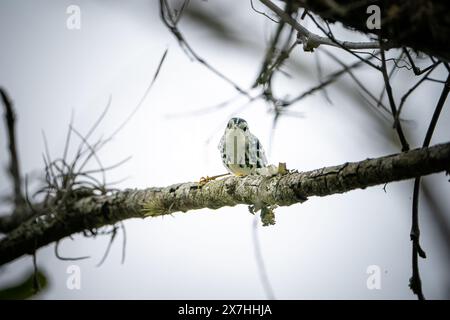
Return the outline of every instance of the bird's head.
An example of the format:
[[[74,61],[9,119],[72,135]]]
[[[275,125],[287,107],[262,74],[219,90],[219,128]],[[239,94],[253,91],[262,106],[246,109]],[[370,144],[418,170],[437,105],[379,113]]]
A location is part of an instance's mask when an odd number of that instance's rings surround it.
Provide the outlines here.
[[[230,119],[227,125],[227,129],[232,130],[241,130],[245,132],[248,130],[248,125],[246,121],[244,119],[235,117]]]

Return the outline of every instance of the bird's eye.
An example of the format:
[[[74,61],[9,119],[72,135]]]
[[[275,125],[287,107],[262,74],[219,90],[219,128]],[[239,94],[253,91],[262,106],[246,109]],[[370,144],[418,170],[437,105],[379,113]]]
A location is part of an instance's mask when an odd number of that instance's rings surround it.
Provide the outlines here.
[[[249,127],[245,126],[242,128],[244,132],[246,132],[248,128]]]
[[[231,129],[232,125],[232,124],[230,121],[227,125],[227,128],[230,129]]]

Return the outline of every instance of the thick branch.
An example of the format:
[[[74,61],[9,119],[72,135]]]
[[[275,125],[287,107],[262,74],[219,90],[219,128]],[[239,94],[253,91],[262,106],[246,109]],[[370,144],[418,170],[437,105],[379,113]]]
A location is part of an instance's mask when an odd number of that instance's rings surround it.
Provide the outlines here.
[[[428,148],[417,149],[403,153],[351,163],[304,172],[295,172],[269,177],[258,176],[232,177],[210,182],[203,186],[196,183],[184,183],[162,188],[152,188],[141,190],[126,189],[107,196],[82,196],[72,203],[68,203],[55,215],[48,214],[26,222],[10,233],[0,243],[0,265],[11,261],[25,254],[30,254],[41,247],[70,235],[84,230],[97,228],[130,218],[156,216],[204,208],[216,209],[226,206],[234,206],[240,204],[258,204],[287,206],[303,201],[305,197],[316,196],[325,196],[357,189],[449,170],[450,166],[450,142]]]

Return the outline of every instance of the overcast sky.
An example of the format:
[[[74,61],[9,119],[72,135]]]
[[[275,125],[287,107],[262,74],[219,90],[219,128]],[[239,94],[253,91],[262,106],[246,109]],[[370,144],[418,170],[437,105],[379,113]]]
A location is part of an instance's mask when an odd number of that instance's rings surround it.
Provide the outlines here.
[[[107,167],[131,155],[131,160],[107,175],[109,182],[125,179],[116,188],[143,188],[197,180],[203,176],[224,173],[217,147],[220,137],[229,118],[234,115],[243,117],[268,150],[273,116],[263,101],[247,104],[243,96],[224,108],[208,108],[238,95],[234,88],[201,65],[189,59],[160,21],[156,1],[61,1],[1,0],[0,5],[0,84],[12,97],[18,116],[18,143],[22,168],[36,183],[42,169],[43,131],[47,137],[51,155],[61,155],[66,131],[73,111],[75,128],[85,134],[104,109],[111,95],[111,108],[91,141],[113,132],[132,111],[146,91],[165,49],[168,54],[155,85],[136,114],[116,138],[98,154]],[[126,262],[121,264],[123,234],[119,233],[104,264],[97,268],[110,239],[105,236],[90,240],[80,235],[61,241],[60,254],[72,257],[90,255],[90,259],[76,262],[60,261],[54,256],[53,245],[40,249],[37,256],[38,264],[49,277],[50,287],[37,297],[45,299],[111,298],[116,299],[266,299],[256,261],[252,233],[254,218],[244,206],[214,210],[205,209],[163,217],[126,220]],[[410,233],[412,180],[345,193],[321,198],[314,197],[305,203],[276,209],[276,226],[257,228],[268,276],[277,299],[415,299],[407,284],[411,274],[411,252]],[[319,93],[290,108],[302,117],[281,117],[272,140],[269,163],[286,162],[289,169],[307,170],[400,152],[390,123],[371,110],[350,79],[344,78],[328,89],[332,105]],[[187,14],[179,26],[193,48],[213,66],[244,88],[251,87],[276,24],[251,10],[249,1],[211,1],[191,1],[195,9],[207,13],[227,31],[223,34],[211,31]],[[421,242],[428,259],[419,261],[425,297],[442,299],[450,297],[448,240],[443,237],[429,204],[421,202]],[[411,146],[419,147],[443,85],[429,82],[416,92],[404,110],[405,124]],[[314,54],[303,52],[299,46],[293,53],[292,61],[285,66],[292,77],[276,77],[276,93],[295,95],[318,83]],[[433,198],[432,204],[447,215],[446,224],[448,229],[450,208],[448,176],[436,174],[423,179]],[[24,257],[0,269],[0,287],[12,284],[32,268],[31,257]],[[450,141],[448,102],[437,125],[432,144]],[[357,73],[375,93],[382,89],[381,74],[366,69]],[[81,30],[69,30],[66,25],[68,5],[77,5],[81,10]],[[67,267],[78,265],[81,271],[81,290],[67,289]],[[381,271],[381,289],[369,291],[367,267],[377,265]],[[409,71],[402,71],[392,80],[399,96],[412,84]],[[8,162],[4,123],[0,122],[0,165],[5,169]],[[6,171],[0,173],[0,194],[6,195],[11,191]],[[321,55],[322,71],[327,74],[340,67]],[[354,61],[350,55],[335,50],[344,61]],[[336,30],[338,36],[356,37],[348,32]],[[443,71],[438,70],[433,77],[442,79]],[[71,155],[80,141],[73,140]]]

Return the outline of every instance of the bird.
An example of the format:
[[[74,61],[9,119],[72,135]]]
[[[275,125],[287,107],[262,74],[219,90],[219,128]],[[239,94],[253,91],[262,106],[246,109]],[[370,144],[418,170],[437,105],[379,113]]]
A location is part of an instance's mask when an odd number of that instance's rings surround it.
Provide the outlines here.
[[[258,138],[250,132],[248,124],[243,118],[233,117],[228,122],[223,135],[218,146],[223,164],[228,171],[228,172],[237,176],[244,176],[253,174],[257,174],[258,170],[267,166],[267,159],[263,148]]]
[[[264,169],[269,168],[264,150],[258,138],[250,132],[248,124],[244,119],[235,117],[229,120],[222,137],[218,146],[221,156],[223,164],[230,174],[240,177],[255,174],[260,174]],[[261,201],[249,206],[250,213],[254,214],[261,210],[261,219],[263,226],[266,226],[275,224],[275,219],[274,210],[277,205],[267,205]]]

